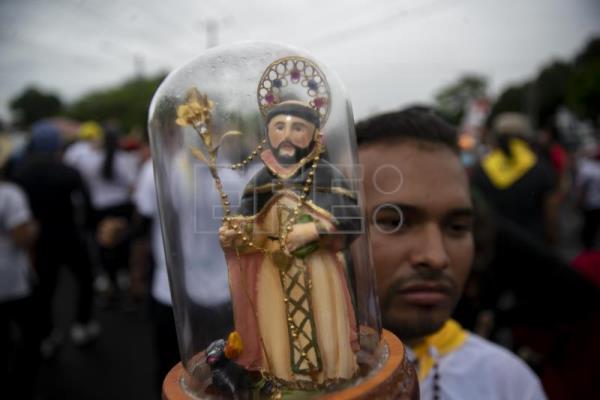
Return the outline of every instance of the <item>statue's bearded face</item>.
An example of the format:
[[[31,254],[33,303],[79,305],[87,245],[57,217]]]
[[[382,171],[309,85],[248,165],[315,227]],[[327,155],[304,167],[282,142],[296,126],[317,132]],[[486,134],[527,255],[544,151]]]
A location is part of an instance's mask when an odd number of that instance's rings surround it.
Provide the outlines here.
[[[299,162],[304,157],[309,154],[313,144],[316,125],[302,118],[291,115],[282,114],[274,117],[269,121],[267,128],[267,134],[270,146],[273,150],[275,157],[282,163],[287,164]]]

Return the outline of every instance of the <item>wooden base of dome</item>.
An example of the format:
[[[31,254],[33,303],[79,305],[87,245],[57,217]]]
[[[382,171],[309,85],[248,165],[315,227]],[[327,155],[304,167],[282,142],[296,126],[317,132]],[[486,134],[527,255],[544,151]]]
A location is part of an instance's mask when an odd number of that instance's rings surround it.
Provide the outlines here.
[[[419,400],[419,386],[414,368],[406,358],[403,343],[389,331],[383,330],[382,338],[388,350],[388,358],[380,369],[373,375],[363,379],[357,385],[332,393],[318,397],[323,400],[337,400],[406,399]],[[163,383],[163,400],[189,400],[194,398],[184,392],[181,382],[184,372],[182,363],[178,363],[167,375]]]

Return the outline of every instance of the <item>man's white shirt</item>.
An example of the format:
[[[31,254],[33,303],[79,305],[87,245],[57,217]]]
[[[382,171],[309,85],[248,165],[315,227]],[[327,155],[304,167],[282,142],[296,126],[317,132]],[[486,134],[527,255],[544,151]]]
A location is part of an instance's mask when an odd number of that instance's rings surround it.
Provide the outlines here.
[[[435,357],[438,365],[438,372],[439,400],[545,400],[546,398],[539,379],[524,362],[507,350],[476,335],[469,333],[465,342],[457,349],[441,357]],[[434,399],[434,370],[432,369],[421,383],[419,381],[421,400]],[[414,360],[414,354],[408,348],[407,353],[410,359]],[[431,347],[430,352],[435,353],[435,349]]]

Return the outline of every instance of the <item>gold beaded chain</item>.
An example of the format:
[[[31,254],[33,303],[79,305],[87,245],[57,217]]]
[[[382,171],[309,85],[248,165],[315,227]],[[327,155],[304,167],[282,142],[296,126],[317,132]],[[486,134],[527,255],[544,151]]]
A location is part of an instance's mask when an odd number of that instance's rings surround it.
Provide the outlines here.
[[[232,164],[228,167],[234,170],[241,169],[244,167],[254,159],[263,148],[263,145],[266,143],[267,139],[263,139],[261,143],[253,150],[249,156],[247,156],[244,160],[239,163]]]
[[[279,237],[280,248],[286,253],[290,253],[285,242],[286,242],[287,234],[293,230],[293,226],[299,217],[300,212],[299,211],[301,207],[305,202],[309,192],[315,174],[322,150],[319,145],[317,152],[312,161],[312,165],[305,182],[303,186],[303,190],[298,201],[293,209],[289,218],[286,222],[281,230]]]
[[[315,155],[312,160],[311,168],[304,183],[302,192],[298,201],[291,213],[291,215],[282,228],[278,237],[281,250],[288,254],[290,253],[286,244],[287,234],[293,230],[293,226],[299,217],[299,210],[305,202],[315,175],[320,158],[320,154],[324,151],[321,139],[316,141],[317,150]],[[243,246],[250,247],[266,254],[267,250],[255,244],[244,232],[241,226],[237,224],[230,225],[232,221],[230,208],[229,207],[230,203],[228,199],[228,195],[224,192],[220,180],[216,179],[217,188],[223,200],[224,210],[224,222],[234,230],[241,239]],[[319,133],[319,138],[323,135]]]
[[[312,161],[311,168],[304,183],[302,192],[299,199],[291,213],[291,215],[286,222],[280,232],[279,239],[280,249],[289,255],[291,253],[287,247],[286,240],[288,233],[293,230],[293,226],[299,218],[300,209],[306,200],[310,191],[310,187],[313,181],[315,175],[322,150],[321,141],[317,141],[317,151]],[[286,306],[287,321],[293,340],[300,340],[300,330],[295,323]],[[317,369],[313,362],[308,358],[306,353],[302,351],[301,355],[308,363],[311,370],[315,375]],[[280,274],[282,282],[285,281],[285,271],[280,269]],[[308,291],[312,288],[312,282],[309,276],[307,284]],[[287,304],[290,300],[286,297],[282,300]]]
[[[319,140],[316,141],[317,150],[315,155],[312,160],[311,166],[304,183],[303,188],[298,200],[290,214],[290,216],[281,229],[278,238],[281,250],[285,253],[290,253],[286,243],[286,239],[289,232],[293,231],[293,226],[297,221],[300,215],[300,209],[306,201],[311,188],[320,158],[320,154],[324,151],[322,141],[322,134],[319,134]],[[233,229],[242,241],[242,246],[253,248],[263,253],[271,256],[271,252],[264,248],[255,244],[247,235],[252,235],[252,232],[244,232],[244,229],[238,223],[232,223],[230,204],[227,193],[224,192],[220,179],[215,179],[216,186],[223,201],[224,209],[224,214],[223,221],[229,227]],[[293,340],[300,340],[300,329],[294,322],[292,317],[286,307],[287,321]],[[240,169],[248,164],[258,153],[262,148],[267,139],[264,139],[252,153],[243,162],[231,165],[231,169]],[[308,363],[311,370],[311,379],[316,379],[317,368],[312,361],[308,358],[304,350],[301,354]],[[282,395],[281,391],[277,387],[271,397],[273,399],[280,399]],[[312,290],[312,281],[309,276],[307,283],[308,290]],[[280,271],[282,281],[285,280],[285,270]],[[286,296],[283,300],[286,305],[289,300]]]

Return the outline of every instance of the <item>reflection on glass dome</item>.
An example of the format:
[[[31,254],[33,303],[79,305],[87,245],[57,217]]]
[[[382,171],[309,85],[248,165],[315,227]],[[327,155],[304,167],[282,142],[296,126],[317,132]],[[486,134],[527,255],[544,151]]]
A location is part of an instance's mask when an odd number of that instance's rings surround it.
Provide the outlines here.
[[[150,130],[166,255],[182,359],[186,372],[183,386],[193,396],[211,398],[310,398],[357,384],[376,370],[385,352],[380,345],[380,320],[364,224],[351,109],[336,76],[298,49],[274,44],[242,44],[211,50],[169,76],[156,93],[151,107]]]

